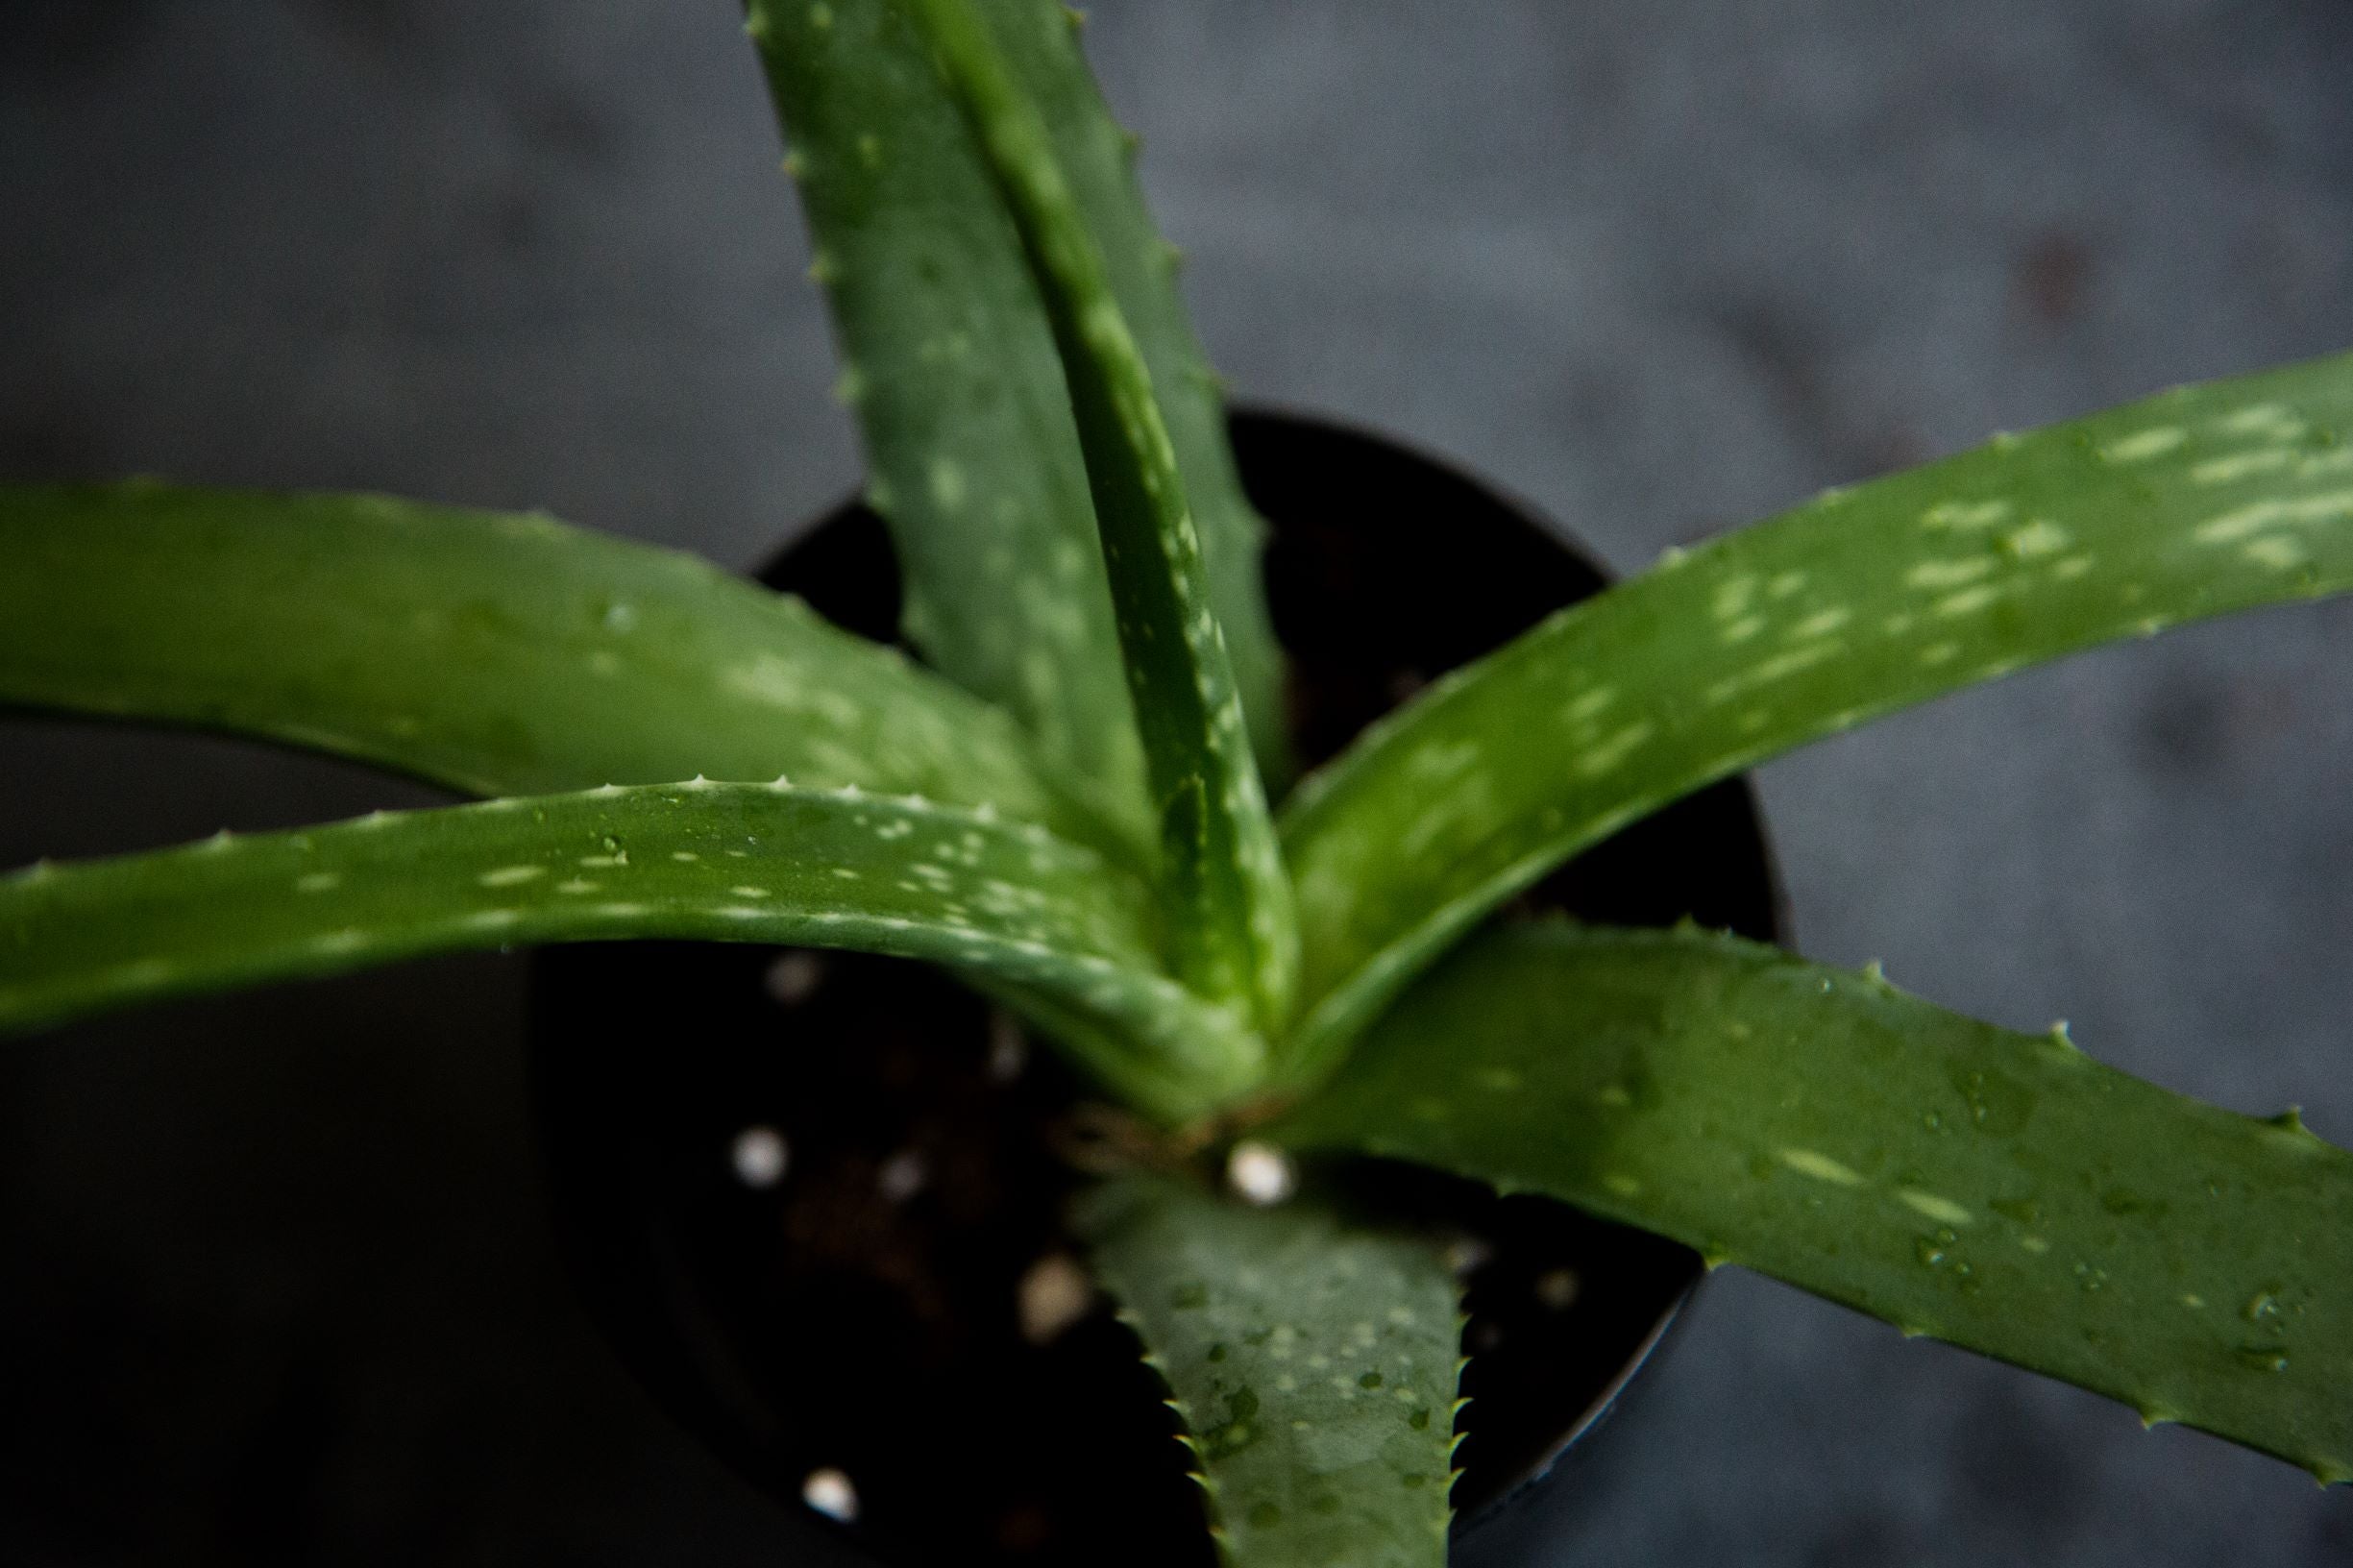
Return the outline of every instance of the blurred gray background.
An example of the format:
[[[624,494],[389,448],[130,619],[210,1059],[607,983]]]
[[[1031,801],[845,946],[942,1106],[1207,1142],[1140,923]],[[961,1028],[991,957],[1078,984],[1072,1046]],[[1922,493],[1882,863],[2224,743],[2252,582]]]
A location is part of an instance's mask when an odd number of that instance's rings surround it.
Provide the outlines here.
[[[1239,4],[1239,0],[1101,0],[1088,38],[1115,105],[1148,138],[1144,168],[1214,356],[1243,393],[1345,414],[1434,445],[1535,501],[1623,566],[1846,480],[2160,387],[2353,345],[2353,8],[2340,0],[1951,0],[1931,9],[1856,0]],[[858,478],[774,131],[730,0],[0,0],[0,478],[157,472],[198,480],[366,487],[523,506],[748,564]],[[482,958],[120,1019],[9,1048],[0,1070],[0,1553],[19,1562],[835,1562],[823,1544],[662,1425],[584,1328],[553,1269],[521,1104],[518,968]],[[2022,1027],[2065,1016],[2093,1053],[2171,1086],[2258,1113],[2299,1099],[2323,1137],[2352,1142],[2353,602],[2200,628],[2012,680],[1773,765],[1761,778],[1806,950]],[[2353,1556],[2353,1501],[2281,1466],[1851,1316],[1752,1276],[1715,1279],[1630,1409],[1548,1496],[1484,1543],[1487,1560],[1589,1564],[2340,1563]],[[123,848],[428,798],[348,769],[232,745],[22,721],[0,725],[0,861]]]

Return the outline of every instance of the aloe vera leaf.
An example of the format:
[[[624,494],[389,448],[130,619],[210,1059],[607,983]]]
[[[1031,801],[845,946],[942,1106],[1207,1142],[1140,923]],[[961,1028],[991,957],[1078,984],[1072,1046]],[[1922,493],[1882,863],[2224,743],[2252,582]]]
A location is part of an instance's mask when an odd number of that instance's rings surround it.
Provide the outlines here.
[[[840,390],[857,416],[873,478],[870,496],[891,526],[905,578],[907,635],[939,669],[1022,717],[1043,752],[1073,778],[1095,781],[1100,806],[1147,840],[1142,759],[1123,677],[1087,479],[1061,367],[1015,233],[961,114],[894,0],[847,0],[819,8],[752,0],[748,18],[792,146],[786,165],[797,179],[846,364]],[[1071,41],[1068,12],[1049,0],[997,0],[992,6],[1012,67],[1039,103],[1157,382],[1201,534],[1212,600],[1226,629],[1252,734],[1270,776],[1286,780],[1279,665],[1258,572],[1260,525],[1242,498],[1225,437],[1221,401],[1199,355],[1160,243],[1124,163],[1124,144]]]
[[[1287,1014],[1297,958],[1290,896],[1246,731],[1221,629],[1208,598],[1198,540],[1149,374],[1062,173],[1043,121],[1016,83],[986,24],[967,0],[905,0],[968,121],[1020,237],[1062,359],[1094,506],[1122,652],[1160,825],[1161,873],[1173,963],[1180,977],[1211,998],[1246,1000],[1268,1027]]]
[[[837,392],[856,415],[870,470],[868,500],[889,524],[902,574],[905,636],[942,673],[1017,716],[1043,755],[1142,847],[1152,842],[1143,771],[1082,457],[1055,347],[1015,234],[957,107],[943,89],[927,51],[893,0],[838,0],[823,6],[751,0],[747,18],[792,147],[784,164],[797,182],[844,362]]]
[[[1102,255],[1108,282],[1142,355],[1184,482],[1202,554],[1209,601],[1216,613],[1261,772],[1270,793],[1281,794],[1293,775],[1283,694],[1284,659],[1269,619],[1261,562],[1266,528],[1243,492],[1227,432],[1222,388],[1195,334],[1176,283],[1181,256],[1154,225],[1135,175],[1138,139],[1115,120],[1078,45],[1084,16],[1056,0],[983,0],[983,12],[1014,76],[1042,116],[1072,199]]]
[[[1231,1019],[1159,973],[1145,929],[1147,895],[1091,851],[988,814],[857,793],[697,781],[686,785],[622,787],[369,817],[313,829],[215,839],[162,851],[61,865],[39,864],[0,880],[0,1030],[28,1028],[152,998],[338,971],[429,953],[553,942],[672,938],[842,946],[939,962],[1033,990],[1104,1027],[1089,1068],[1170,1118],[1198,1115],[1258,1065],[1255,1047]]]
[[[1418,1161],[1644,1227],[1922,1334],[2050,1375],[2305,1466],[2325,1482],[2353,1478],[2353,1154],[2322,1142],[2293,1118],[2262,1121],[2202,1105],[2093,1062],[2057,1031],[2033,1038],[1952,1015],[1867,975],[1832,971],[1741,940],[1686,932],[1618,932],[1543,923],[1483,933],[1413,989],[1371,1030],[1330,1084],[1268,1135],[1305,1148],[1335,1146]]]
[[[1171,1389],[1224,1557],[1238,1568],[1437,1568],[1445,1562],[1460,1321],[1455,1282],[1432,1247],[1416,1239],[1367,1230],[1305,1198],[1272,1210],[1245,1209],[1168,1178],[1123,1177],[1088,1195],[1077,1223],[1091,1242],[1096,1271]]]
[[[671,781],[693,773],[923,796],[1048,824],[1068,836],[1102,841],[1107,831],[1041,774],[1018,729],[1000,713],[893,653],[828,626],[805,607],[689,556],[574,529],[541,517],[461,510],[371,496],[220,491],[136,481],[103,486],[0,486],[0,702],[235,730],[376,762],[472,794],[502,795]]]
[[[2329,595],[2353,582],[2353,355],[2165,394],[1820,498],[1770,522],[1719,538],[1566,611],[1428,692],[1295,794],[1284,824],[1302,924],[1304,1017],[1287,1051],[1294,1080],[1312,1078],[1398,987],[1500,901],[1606,834],[1703,784],[1868,719],[2063,653],[2231,610]]]

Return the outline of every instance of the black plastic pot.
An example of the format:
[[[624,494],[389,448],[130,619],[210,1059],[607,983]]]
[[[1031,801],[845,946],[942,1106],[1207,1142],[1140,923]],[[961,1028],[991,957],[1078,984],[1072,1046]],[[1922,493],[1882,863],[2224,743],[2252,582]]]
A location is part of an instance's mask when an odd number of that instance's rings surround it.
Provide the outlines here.
[[[754,1482],[791,1500],[843,1501],[826,1471],[846,1479],[857,1503],[849,1532],[879,1556],[903,1563],[1208,1566],[1213,1559],[1163,1392],[1103,1304],[1064,1327],[1045,1311],[1075,1252],[1061,1223],[1089,1122],[1083,1087],[1006,1018],[937,970],[859,955],[650,943],[548,951],[534,977],[532,1066],[559,1229],[578,1286],[622,1357],[664,1407]],[[1529,510],[1456,470],[1376,436],[1293,414],[1241,412],[1232,428],[1245,485],[1274,527],[1265,566],[1276,629],[1291,658],[1291,727],[1303,762],[1319,762],[1422,684],[1603,586],[1604,571]],[[1336,1174],[1371,1211],[1458,1237],[1470,1316],[1457,1530],[1474,1525],[1595,1423],[1653,1347],[1700,1275],[1690,1251],[1556,1206],[1407,1167],[1366,1164]],[[1736,780],[1697,795],[1578,859],[1522,901],[1615,923],[1664,924],[1686,916],[1769,941],[1781,930],[1779,891],[1750,791]],[[832,512],[763,575],[854,631],[888,641],[898,625],[896,566],[879,520],[854,503]]]

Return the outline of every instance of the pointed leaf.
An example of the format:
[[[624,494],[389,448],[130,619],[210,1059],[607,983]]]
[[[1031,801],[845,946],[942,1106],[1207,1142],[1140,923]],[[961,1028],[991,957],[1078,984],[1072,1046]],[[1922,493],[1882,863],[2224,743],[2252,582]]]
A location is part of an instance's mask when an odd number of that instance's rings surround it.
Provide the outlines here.
[[[752,0],[748,18],[793,147],[786,164],[797,180],[846,361],[842,392],[860,418],[879,506],[893,527],[907,581],[909,635],[942,670],[1025,717],[1045,751],[1076,773],[1116,781],[1126,809],[1140,810],[1142,776],[1083,465],[1059,361],[1014,230],[960,113],[894,0],[851,0],[818,8]],[[1042,113],[1078,207],[1150,369],[1193,509],[1209,583],[1262,769],[1277,781],[1288,780],[1280,666],[1259,571],[1262,526],[1243,496],[1226,434],[1222,400],[1175,288],[1175,253],[1156,232],[1132,173],[1134,140],[1113,120],[1076,45],[1077,15],[1055,0],[987,0],[984,9],[1013,74]],[[1053,562],[1056,581],[1041,581],[1040,562]]]
[[[1456,1284],[1431,1245],[1356,1226],[1304,1198],[1273,1210],[1248,1210],[1165,1178],[1129,1177],[1092,1193],[1079,1219],[1093,1247],[1097,1271],[1173,1390],[1226,1558],[1242,1568],[1436,1568],[1445,1562],[1459,1333]]]
[[[839,0],[824,6],[750,0],[747,19],[792,145],[785,166],[797,179],[844,359],[839,394],[857,415],[871,476],[867,498],[890,525],[904,582],[906,636],[945,674],[1019,717],[1045,759],[1091,789],[1090,800],[1141,845],[1151,842],[1142,756],[1124,678],[1090,496],[1060,362],[1014,231],[958,110],[895,0]]]
[[[1697,934],[1609,932],[1552,924],[1504,927],[1481,938],[1404,996],[1328,1087],[1274,1131],[1288,1141],[1412,1159],[1639,1225],[1921,1333],[2037,1370],[2290,1459],[2327,1481],[2353,1480],[2353,1161],[2288,1118],[2265,1122],[2202,1105],[2094,1063],[2057,1032],[2029,1038],[1945,1012],[1875,978],[1829,971],[1752,943]]]
[[[1265,527],[1245,497],[1228,438],[1221,389],[1190,324],[1175,282],[1180,257],[1155,227],[1135,176],[1137,139],[1115,121],[1078,46],[1084,16],[1056,0],[984,0],[983,9],[1014,76],[1039,109],[1078,211],[1101,251],[1109,284],[1144,356],[1181,475],[1201,548],[1208,596],[1221,629],[1260,768],[1271,793],[1279,794],[1292,778],[1283,691],[1283,657],[1268,616],[1262,565]]]
[[[1703,784],[1879,714],[2082,648],[2235,609],[2323,596],[2353,581],[2353,355],[2168,394],[1821,498],[1772,522],[1726,536],[1567,611],[1427,694],[1296,795],[1285,824],[1306,950],[1294,1075],[1311,1078],[1410,975],[1500,901],[1606,834]]]
[[[0,701],[234,730],[381,763],[472,794],[518,794],[674,780],[693,773],[920,795],[1047,823],[1071,836],[1100,840],[1103,830],[1039,773],[1019,734],[1002,715],[889,651],[829,627],[803,606],[688,556],[565,527],[544,517],[465,511],[380,497],[220,491],[135,482],[109,486],[0,486]]]
[[[342,970],[427,953],[552,942],[673,938],[842,946],[942,962],[1037,991],[1102,1027],[1090,1066],[1155,1114],[1196,1115],[1257,1059],[1231,1020],[1161,975],[1144,930],[1142,891],[1093,854],[1030,825],[902,798],[700,781],[687,785],[620,788],[370,817],[316,829],[215,839],[171,850],[24,870],[0,880],[0,1030],[29,1027],[150,998]]]
[[[1041,116],[1016,82],[986,23],[967,0],[905,0],[964,108],[1021,239],[1061,355],[1094,505],[1125,666],[1161,826],[1162,874],[1173,957],[1179,974],[1208,997],[1247,1000],[1269,1027],[1287,1014],[1297,955],[1290,902],[1220,626],[1209,601],[1200,548],[1150,375],[1110,286],[1099,250],[1081,218]]]

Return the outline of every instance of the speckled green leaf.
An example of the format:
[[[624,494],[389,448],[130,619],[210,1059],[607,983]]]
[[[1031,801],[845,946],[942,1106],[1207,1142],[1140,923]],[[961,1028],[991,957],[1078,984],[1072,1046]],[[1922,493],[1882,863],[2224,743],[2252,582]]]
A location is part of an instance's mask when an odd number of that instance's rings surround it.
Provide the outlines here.
[[[1102,1279],[1171,1388],[1226,1559],[1242,1568],[1435,1568],[1445,1562],[1459,1333],[1456,1284],[1432,1246],[1413,1238],[1367,1230],[1305,1198],[1272,1210],[1246,1209],[1165,1178],[1129,1177],[1092,1193],[1078,1217]]]
[[[814,241],[813,277],[827,292],[844,365],[838,390],[858,419],[870,474],[868,498],[890,524],[901,569],[907,637],[943,673],[1018,716],[1045,758],[1141,845],[1151,842],[1142,756],[1123,678],[1085,474],[1056,351],[1015,233],[955,104],[895,0],[750,0],[747,19],[791,144],[785,166],[796,178]]]
[[[980,0],[1012,72],[1043,119],[1072,198],[1102,255],[1107,280],[1142,355],[1183,478],[1203,558],[1209,600],[1216,613],[1257,757],[1271,793],[1282,793],[1292,773],[1283,695],[1283,657],[1268,619],[1262,568],[1264,527],[1242,491],[1226,430],[1222,390],[1193,331],[1177,286],[1178,252],[1159,233],[1134,176],[1137,139],[1115,121],[1079,48],[1081,14],[1056,0]]]
[[[2353,355],[2175,392],[1839,492],[1686,553],[1560,615],[1421,698],[1296,795],[1285,823],[1304,943],[1302,998],[1314,1009],[1297,1034],[1295,1072],[1311,1076],[1416,970],[1502,899],[1613,830],[1717,777],[1890,710],[2086,647],[2235,609],[2333,594],[2353,579]]]
[[[822,7],[755,0],[747,11],[782,120],[846,367],[840,387],[862,427],[875,503],[891,524],[907,583],[907,633],[942,671],[1021,716],[1045,754],[1143,841],[1149,838],[1143,777],[1085,473],[1061,366],[1014,230],[955,104],[894,0],[837,0]],[[1203,539],[1212,600],[1227,632],[1241,692],[1265,764],[1284,777],[1279,669],[1258,573],[1259,527],[1236,481],[1217,393],[1206,375],[1160,244],[1125,167],[1123,144],[1078,56],[1067,12],[1050,0],[994,0],[987,7],[1015,72],[1041,107],[1155,377]]]
[[[0,1029],[27,1027],[151,998],[353,968],[427,953],[527,943],[654,937],[844,946],[945,963],[1032,989],[1107,1027],[1096,1042],[1129,1041],[1125,1055],[1088,1064],[1153,1113],[1196,1115],[1252,1056],[1230,1021],[1160,974],[1144,928],[1144,893],[1091,852],[994,816],[848,792],[701,782],[495,800],[477,805],[370,817],[308,830],[214,839],[178,849],[21,870],[0,881]]]
[[[1022,736],[1004,716],[892,653],[829,627],[802,606],[688,556],[568,528],[542,517],[466,511],[378,497],[216,491],[135,482],[112,485],[0,487],[0,701],[234,730],[380,763],[472,794],[523,794],[707,776],[922,795],[1047,823],[1073,837],[1103,839],[1093,821],[1040,776]]]
[[[1110,285],[1098,246],[1081,217],[1044,125],[970,0],[905,0],[967,116],[1017,231],[1063,363],[1096,518],[1125,668],[1160,825],[1161,879],[1176,972],[1208,997],[1247,1001],[1264,1025],[1278,1024],[1287,1013],[1297,959],[1290,898],[1179,470],[1146,366]]]
[[[2260,1121],[2195,1103],[2095,1063],[2059,1034],[2029,1038],[1945,1012],[1871,977],[1831,971],[1744,941],[1690,934],[1589,931],[1551,924],[1505,927],[1481,937],[1402,998],[1328,1086],[1274,1133],[1301,1146],[1339,1146],[1420,1161],[1651,1229],[1924,1334],[2038,1370],[2292,1460],[2328,1482],[2353,1481],[2353,1158],[2287,1118]]]

